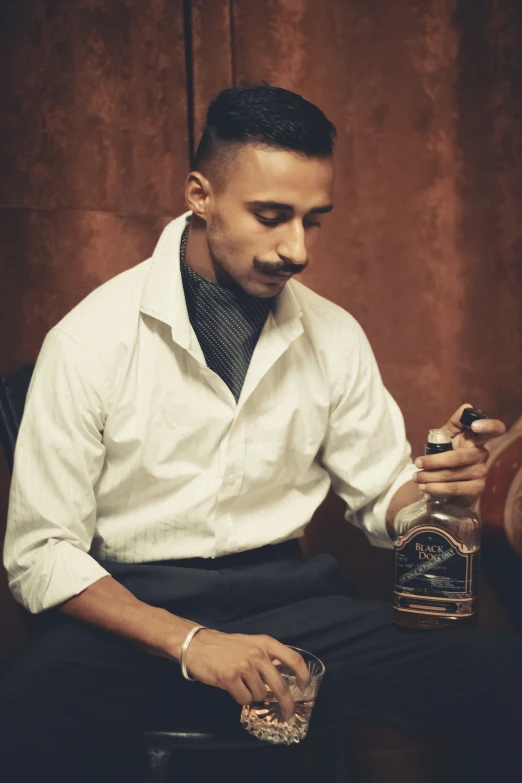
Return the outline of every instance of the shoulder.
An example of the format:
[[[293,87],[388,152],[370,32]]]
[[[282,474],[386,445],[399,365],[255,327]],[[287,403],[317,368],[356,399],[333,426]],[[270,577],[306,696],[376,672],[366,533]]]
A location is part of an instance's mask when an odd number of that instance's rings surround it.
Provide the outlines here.
[[[47,378],[54,386],[61,381],[77,395],[81,389],[84,396],[89,389],[90,400],[98,400],[100,410],[109,411],[127,364],[132,355],[139,328],[141,295],[150,265],[150,260],[119,274],[94,290],[77,305],[48,332],[41,349],[36,366],[34,376],[45,384]]]
[[[296,281],[292,281],[292,294],[294,294],[302,313],[303,334],[305,338],[303,346],[307,356],[313,355],[330,389],[331,399],[338,399],[344,394],[360,389],[380,376],[371,346],[362,327],[352,315],[341,307]]]
[[[363,329],[356,319],[345,309],[315,292],[297,280],[290,281],[292,291],[301,309],[304,329],[309,333],[313,340],[320,341],[337,348],[341,338],[354,343],[367,342]]]
[[[104,353],[114,339],[118,342],[135,332],[139,317],[142,292],[151,264],[151,258],[117,275],[95,289],[81,301],[55,325],[54,329],[66,334],[79,345],[92,348],[103,347]]]

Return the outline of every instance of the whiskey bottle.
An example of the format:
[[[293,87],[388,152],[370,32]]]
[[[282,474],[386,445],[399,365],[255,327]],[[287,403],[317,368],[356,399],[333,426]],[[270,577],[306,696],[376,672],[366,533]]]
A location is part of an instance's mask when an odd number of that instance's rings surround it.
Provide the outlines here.
[[[438,496],[425,494],[424,498],[400,511],[394,521],[395,575],[394,604],[394,622],[401,626],[428,629],[474,625],[477,619],[477,585],[481,530],[480,520],[464,499],[456,496]],[[432,454],[452,450],[451,438],[446,430],[437,429],[429,431],[425,454]]]

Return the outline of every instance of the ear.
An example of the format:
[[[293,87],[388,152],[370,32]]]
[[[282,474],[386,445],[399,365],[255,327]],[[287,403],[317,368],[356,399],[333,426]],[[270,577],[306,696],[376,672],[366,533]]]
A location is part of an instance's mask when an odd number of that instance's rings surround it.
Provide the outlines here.
[[[212,187],[206,177],[197,171],[192,171],[187,178],[185,188],[185,198],[189,209],[200,218],[205,219],[207,212],[209,199],[212,194]]]

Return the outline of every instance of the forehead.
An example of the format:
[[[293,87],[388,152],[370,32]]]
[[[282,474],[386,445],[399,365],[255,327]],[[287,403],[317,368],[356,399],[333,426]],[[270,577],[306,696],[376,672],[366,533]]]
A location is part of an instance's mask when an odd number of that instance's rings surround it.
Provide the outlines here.
[[[310,201],[309,208],[330,202],[333,182],[333,162],[331,158],[322,158],[310,157],[291,151],[260,147],[248,144],[240,148],[227,177],[226,190],[229,194],[248,201],[273,201],[300,206]]]

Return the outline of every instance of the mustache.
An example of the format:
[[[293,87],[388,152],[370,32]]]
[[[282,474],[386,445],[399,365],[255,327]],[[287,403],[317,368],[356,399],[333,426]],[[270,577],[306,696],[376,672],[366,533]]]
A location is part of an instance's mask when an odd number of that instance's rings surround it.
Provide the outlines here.
[[[293,264],[286,262],[277,263],[267,262],[254,258],[253,264],[255,268],[266,273],[275,275],[278,274],[298,274],[306,268],[307,264]]]

